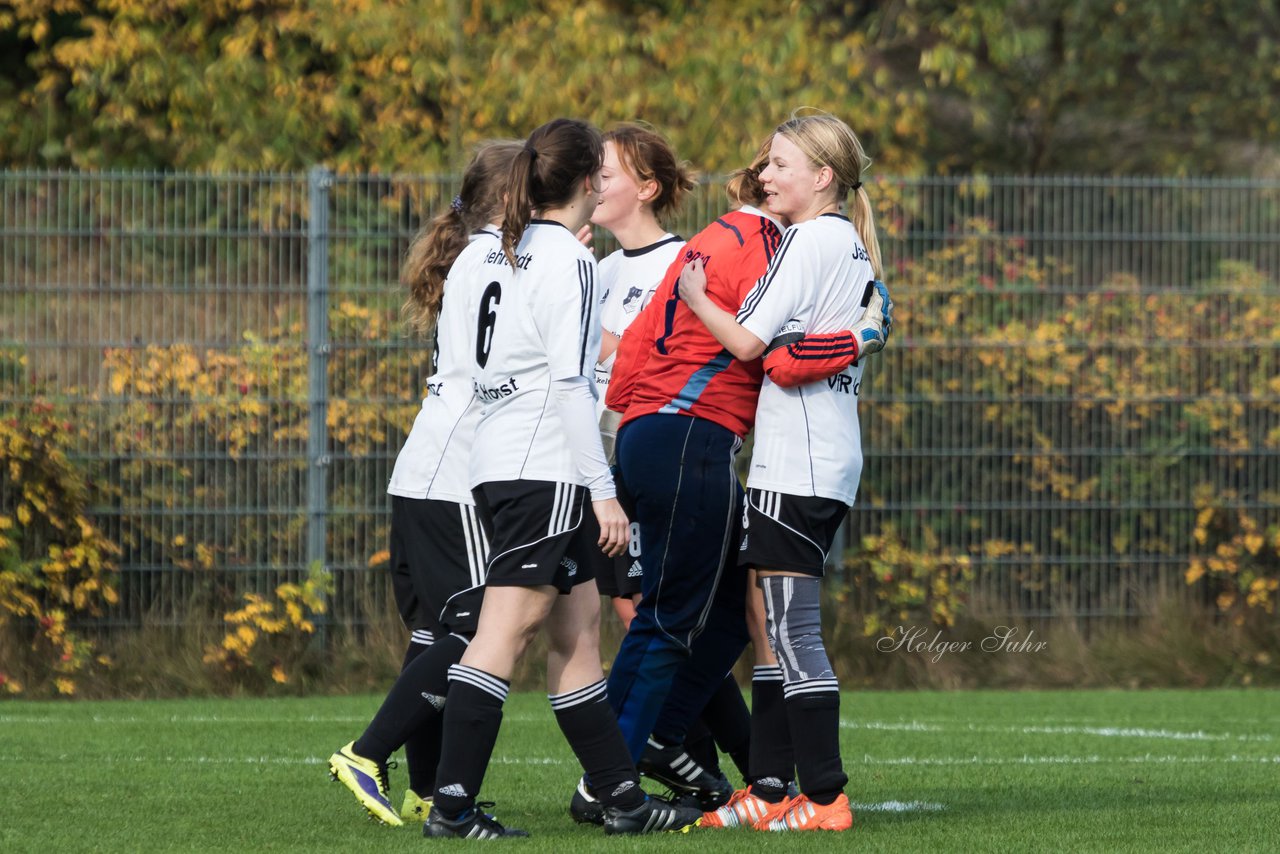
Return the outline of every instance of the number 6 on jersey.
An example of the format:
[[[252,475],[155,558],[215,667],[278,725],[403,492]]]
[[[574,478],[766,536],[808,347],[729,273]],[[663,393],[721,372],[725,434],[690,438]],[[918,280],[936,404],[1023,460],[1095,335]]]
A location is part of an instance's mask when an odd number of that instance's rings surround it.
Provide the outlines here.
[[[484,368],[488,361],[496,318],[495,307],[501,303],[501,284],[495,281],[490,283],[486,288],[481,298],[478,320],[476,343],[476,362],[480,368]]]

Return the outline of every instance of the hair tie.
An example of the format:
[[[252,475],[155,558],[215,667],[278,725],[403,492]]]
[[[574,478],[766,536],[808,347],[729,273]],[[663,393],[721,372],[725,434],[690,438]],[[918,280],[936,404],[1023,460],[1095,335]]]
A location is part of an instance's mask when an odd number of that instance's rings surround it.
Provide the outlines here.
[[[463,202],[460,195],[455,195],[452,200],[450,206],[453,211],[458,214],[462,214],[464,207]]]
[[[851,186],[851,191],[856,191],[864,186],[860,180],[856,182]]]
[[[538,154],[537,150],[530,144],[526,144],[524,147],[524,150],[529,153],[531,161],[536,161]]]

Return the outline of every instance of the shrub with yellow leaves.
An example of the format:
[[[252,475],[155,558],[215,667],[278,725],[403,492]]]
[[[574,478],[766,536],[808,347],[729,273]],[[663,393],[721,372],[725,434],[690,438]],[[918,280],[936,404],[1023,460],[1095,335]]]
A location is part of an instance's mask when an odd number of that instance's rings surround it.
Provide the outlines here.
[[[1237,625],[1242,625],[1250,613],[1273,615],[1276,610],[1277,592],[1280,588],[1280,526],[1262,527],[1239,502],[1235,492],[1216,493],[1209,488],[1201,488],[1195,497],[1196,517],[1193,535],[1196,551],[1185,574],[1187,584],[1205,583],[1220,612],[1226,614]]]
[[[861,607],[862,633],[865,637],[894,633],[899,626],[926,621],[940,627],[953,626],[964,605],[974,576],[970,557],[944,549],[931,529],[924,530],[925,548],[917,550],[910,547],[892,524],[886,524],[879,534],[863,536],[860,550],[855,550],[845,563],[852,589],[833,589],[836,608],[848,600],[851,592],[861,593],[856,598]]]
[[[252,593],[245,594],[243,607],[224,615],[228,630],[221,642],[206,647],[203,662],[219,669],[240,683],[258,687],[272,683],[287,684],[304,658],[316,629],[316,617],[327,613],[327,597],[333,593],[334,585],[332,574],[316,563],[302,583],[279,584],[271,597]]]
[[[33,403],[0,416],[0,631],[11,649],[0,677],[0,691],[11,694],[25,692],[24,681],[14,674],[23,673],[34,692],[73,695],[76,690],[76,678],[96,664],[93,643],[67,628],[71,618],[101,616],[104,608],[117,602],[115,561],[119,550],[87,516],[90,488],[85,473],[68,458],[78,433],[73,416],[52,403],[38,399]]]

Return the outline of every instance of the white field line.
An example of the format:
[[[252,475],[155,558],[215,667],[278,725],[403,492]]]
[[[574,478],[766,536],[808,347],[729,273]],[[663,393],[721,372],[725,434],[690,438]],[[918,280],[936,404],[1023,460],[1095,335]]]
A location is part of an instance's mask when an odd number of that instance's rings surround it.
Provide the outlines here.
[[[1178,731],[1132,727],[1052,726],[989,726],[972,724],[960,726],[948,726],[917,721],[901,722],[890,722],[841,720],[841,728],[889,731],[928,732],[950,732],[963,731],[979,733],[1089,735],[1103,737],[1140,738],[1216,742],[1220,741],[1269,742],[1274,738],[1268,734],[1208,733],[1200,730],[1192,731]]]
[[[850,803],[851,808],[856,812],[896,812],[933,811],[941,811],[946,809],[945,805],[934,803],[917,801],[903,802],[894,800],[875,804],[867,803]]]
[[[864,755],[859,762],[864,765],[897,766],[972,766],[1154,764],[1160,765],[1235,764],[1280,765],[1280,755],[1266,756],[1186,756],[1145,754],[1126,757],[1092,755],[1082,756],[1058,755],[1026,755],[1014,757],[961,756],[957,757],[879,757]],[[228,756],[179,756],[111,755],[97,756],[71,755],[30,757],[12,754],[0,754],[0,763],[64,761],[91,759],[95,763],[118,764],[178,764],[220,766],[232,765],[267,766],[318,766],[327,764],[327,757]],[[503,755],[493,757],[490,763],[498,765],[567,765],[568,760],[552,757],[515,757]],[[863,805],[863,809],[875,809],[877,805]],[[882,809],[889,810],[893,808],[880,804]]]
[[[845,729],[899,732],[960,732],[1041,735],[1083,735],[1113,738],[1133,738],[1212,742],[1270,742],[1274,740],[1271,734],[1212,733],[1201,730],[1184,731],[1138,727],[1028,725],[1024,726],[948,725],[918,721],[866,721],[846,719],[839,725]],[[173,715],[157,718],[151,717],[95,715],[87,717],[44,715],[0,715],[0,724],[72,725],[97,724],[108,725],[131,724],[154,725],[164,723],[181,725],[194,724],[258,724],[269,725],[292,724],[367,724],[370,718],[365,716],[326,716],[312,715],[288,718],[274,717],[215,715]],[[541,715],[528,716],[508,716],[508,722],[528,722],[544,720]]]
[[[321,724],[335,723],[367,725],[374,715],[370,714],[363,716],[314,716],[286,717],[210,715],[174,715],[159,717],[118,716],[94,715],[86,717],[45,715],[41,716],[0,715],[0,724],[62,724],[83,725],[87,723],[98,724],[137,724],[152,725],[165,723],[176,724]],[[511,722],[552,721],[551,712],[544,717],[537,716],[506,715],[503,720]]]
[[[287,766],[302,765],[306,766],[327,765],[328,757],[287,757],[253,756],[232,757],[184,756],[107,755],[91,757],[93,762],[111,764],[167,764],[216,765]],[[489,762],[496,765],[556,765],[565,764],[567,760],[551,757],[523,757],[493,756]],[[85,756],[65,754],[59,756],[39,758],[0,754],[0,763],[13,762],[80,761]]]
[[[1121,757],[1090,755],[1086,756],[1045,756],[1025,755],[1018,757],[985,757],[981,756],[957,757],[876,757],[864,755],[861,762],[865,765],[906,766],[977,766],[1034,765],[1176,764],[1280,764],[1280,755],[1270,756],[1245,756],[1233,755],[1224,757],[1159,755],[1146,754],[1141,756]]]

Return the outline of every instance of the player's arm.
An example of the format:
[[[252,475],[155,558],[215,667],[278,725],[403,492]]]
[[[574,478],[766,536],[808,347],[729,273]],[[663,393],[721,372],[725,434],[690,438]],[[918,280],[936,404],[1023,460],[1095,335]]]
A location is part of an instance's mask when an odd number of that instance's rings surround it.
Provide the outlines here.
[[[666,301],[664,296],[679,271],[679,258],[669,268],[653,299],[646,305],[620,338],[615,352],[610,383],[605,402],[607,408],[616,412],[625,412],[630,403],[633,391],[652,350],[660,324],[662,306]]]
[[[697,257],[685,266],[679,277],[679,295],[720,344],[736,358],[742,361],[750,361],[759,357],[766,350],[766,342],[760,339],[753,333],[739,325],[734,315],[717,305],[706,293],[707,280],[702,259]]]
[[[841,372],[862,358],[884,348],[891,330],[893,304],[883,283],[875,281],[868,283],[864,299],[865,313],[853,328],[826,335],[807,335],[802,331],[785,330],[773,340],[765,351],[764,372],[778,385],[788,387],[803,385],[822,380]]]
[[[616,498],[616,489],[605,455],[595,413],[594,377],[594,356],[599,346],[599,307],[595,292],[596,267],[593,263],[562,272],[564,287],[547,289],[543,299],[534,304],[533,319],[546,344],[547,367],[561,427],[576,468],[590,492],[594,511],[602,531],[598,544],[611,557],[625,549],[629,538],[629,523]]]

